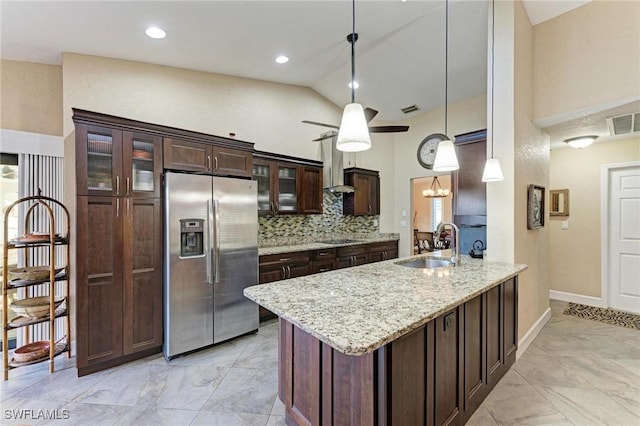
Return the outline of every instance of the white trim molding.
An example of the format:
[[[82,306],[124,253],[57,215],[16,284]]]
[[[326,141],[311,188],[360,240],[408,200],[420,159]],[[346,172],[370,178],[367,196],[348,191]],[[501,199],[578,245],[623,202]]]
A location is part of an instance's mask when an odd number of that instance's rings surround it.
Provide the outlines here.
[[[551,317],[551,308],[547,308],[545,311],[518,342],[518,348],[516,352],[516,362],[525,351],[526,351],[528,347],[533,341],[541,331]]]
[[[581,304],[596,307],[607,308],[607,302],[601,298],[559,291],[553,290],[549,290],[549,297],[550,299]]]
[[[640,166],[640,161],[632,161],[630,162],[605,164],[601,165],[601,209],[600,207],[601,219],[600,229],[601,235],[601,298],[604,304],[602,307],[608,308],[610,303],[609,296],[609,248],[608,227],[610,222],[609,213],[609,185],[610,187],[609,178],[612,170]]]
[[[49,156],[56,157],[64,157],[64,141],[62,136],[57,136],[35,133],[4,129],[0,129],[0,152],[15,154],[28,154]]]

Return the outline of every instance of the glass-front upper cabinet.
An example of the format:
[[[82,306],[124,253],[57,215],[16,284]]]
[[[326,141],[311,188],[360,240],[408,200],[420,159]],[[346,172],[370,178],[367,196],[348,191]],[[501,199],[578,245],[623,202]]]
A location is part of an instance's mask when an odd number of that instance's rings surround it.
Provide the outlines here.
[[[298,190],[298,167],[294,165],[288,165],[275,161],[266,160],[254,157],[253,162],[253,178],[258,184],[258,212],[262,215],[293,214],[298,213],[298,202],[297,198]]]
[[[161,137],[88,125],[80,125],[76,127],[78,144],[76,146],[77,169],[82,172],[77,173],[77,195],[156,197],[160,197],[160,177],[162,170]]]
[[[271,197],[271,181],[270,177],[271,173],[271,165],[268,163],[256,163],[254,160],[253,167],[253,177],[256,182],[257,180],[258,188],[258,212],[264,214],[272,214],[273,211]]]
[[[278,213],[297,213],[297,167],[278,166],[278,201],[276,207]]]
[[[160,197],[160,178],[162,171],[162,138],[142,133],[123,132],[124,158],[123,156],[125,174],[124,177],[124,196],[132,195],[138,197],[146,197],[144,196],[156,197]]]

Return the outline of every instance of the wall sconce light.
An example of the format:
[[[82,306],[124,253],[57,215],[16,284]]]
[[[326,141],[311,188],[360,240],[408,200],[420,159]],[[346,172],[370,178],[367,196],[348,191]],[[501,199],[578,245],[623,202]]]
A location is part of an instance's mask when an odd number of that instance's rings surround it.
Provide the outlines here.
[[[423,197],[428,198],[441,198],[446,197],[450,194],[450,190],[442,188],[437,176],[435,176],[432,182],[430,189],[423,190],[422,193]]]

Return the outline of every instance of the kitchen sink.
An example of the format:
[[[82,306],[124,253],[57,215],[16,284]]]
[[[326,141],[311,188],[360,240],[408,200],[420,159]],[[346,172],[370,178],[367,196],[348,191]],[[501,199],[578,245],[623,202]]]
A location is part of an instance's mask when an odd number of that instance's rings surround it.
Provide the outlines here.
[[[423,257],[421,258],[400,262],[396,262],[397,265],[406,267],[430,269],[437,268],[455,266],[454,263],[447,259],[427,257]]]

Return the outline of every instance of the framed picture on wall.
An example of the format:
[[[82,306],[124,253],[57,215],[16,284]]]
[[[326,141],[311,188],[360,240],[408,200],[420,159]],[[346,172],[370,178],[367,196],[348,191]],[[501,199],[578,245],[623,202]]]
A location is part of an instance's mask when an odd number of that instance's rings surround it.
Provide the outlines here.
[[[527,229],[535,229],[544,227],[545,205],[545,187],[534,185],[533,184],[528,186],[527,209]]]

